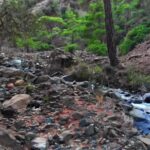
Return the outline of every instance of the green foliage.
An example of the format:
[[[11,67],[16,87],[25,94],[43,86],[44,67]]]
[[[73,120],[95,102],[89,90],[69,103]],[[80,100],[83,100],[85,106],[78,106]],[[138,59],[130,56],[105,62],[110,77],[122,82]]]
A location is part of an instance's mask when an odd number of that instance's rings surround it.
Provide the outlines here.
[[[100,55],[107,55],[106,41],[105,18],[103,4],[102,0],[97,1],[93,1],[77,0],[77,5],[86,10],[84,15],[79,14],[74,8],[68,8],[60,14],[59,7],[59,0],[55,0],[48,8],[45,13],[41,14],[37,16],[30,14],[30,9],[36,4],[37,0],[5,0],[0,9],[0,33],[1,41],[5,41],[7,39],[19,47],[21,47],[38,50],[46,50],[52,47],[57,47],[57,38],[63,41],[62,47],[67,51],[72,52],[77,49],[85,49],[93,53]],[[116,35],[116,41],[120,48],[122,54],[125,54],[133,48],[137,44],[142,41],[145,37],[150,31],[149,26],[143,23],[147,23],[150,17],[150,7],[150,0],[130,0],[132,1],[124,0],[112,0],[113,16],[115,25]],[[72,43],[67,45],[66,43]]]
[[[36,41],[36,40],[30,37],[31,38],[25,39],[17,38],[16,41],[17,46],[21,48],[24,48],[38,50],[46,50],[50,48],[50,46],[46,43],[40,41]]]
[[[78,49],[78,45],[75,43],[71,44],[66,45],[65,50],[65,51],[70,52],[72,52]]]
[[[120,49],[122,54],[126,54],[127,53],[135,47],[135,45],[136,45],[141,42],[143,41],[146,36],[146,35],[150,33],[150,26],[148,25],[143,24],[141,25],[140,25],[134,28],[128,32],[125,38],[121,44],[120,45]]]
[[[96,66],[91,65],[81,62],[78,64],[79,65],[75,67],[73,71],[73,75],[75,78],[76,79],[80,81],[91,80],[93,80],[95,77],[95,75],[100,75],[102,73],[103,69],[99,66],[95,65]]]
[[[102,73],[103,69],[99,66],[98,65],[90,67],[90,69],[89,69],[92,74],[98,74]]]
[[[89,44],[88,45],[88,49],[87,47],[88,51],[89,51],[96,54],[101,55],[106,55],[107,53],[107,48],[106,44],[103,43],[99,41],[94,41]]]
[[[39,18],[38,21],[42,23],[54,23],[65,24],[62,18],[58,17],[48,16],[43,16]]]

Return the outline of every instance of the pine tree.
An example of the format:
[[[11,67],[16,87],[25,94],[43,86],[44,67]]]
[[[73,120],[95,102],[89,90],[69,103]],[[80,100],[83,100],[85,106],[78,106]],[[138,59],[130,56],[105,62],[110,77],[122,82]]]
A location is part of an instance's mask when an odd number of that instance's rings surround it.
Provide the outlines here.
[[[114,26],[112,14],[111,1],[109,0],[103,0],[104,4],[105,16],[105,22],[106,30],[107,42],[108,54],[110,61],[110,65],[115,66],[117,66],[119,62],[117,57],[117,53],[116,46],[114,38]]]

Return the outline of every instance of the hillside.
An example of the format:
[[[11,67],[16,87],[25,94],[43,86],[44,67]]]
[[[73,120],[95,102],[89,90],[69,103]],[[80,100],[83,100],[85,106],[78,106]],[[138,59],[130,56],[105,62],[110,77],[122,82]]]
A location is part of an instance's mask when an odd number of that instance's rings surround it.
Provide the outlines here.
[[[0,0],[0,150],[150,150],[150,44],[150,0]]]

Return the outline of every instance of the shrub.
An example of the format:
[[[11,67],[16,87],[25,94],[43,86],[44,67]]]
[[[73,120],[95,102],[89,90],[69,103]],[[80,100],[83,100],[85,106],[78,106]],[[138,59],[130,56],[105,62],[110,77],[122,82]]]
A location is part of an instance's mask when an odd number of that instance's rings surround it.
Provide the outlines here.
[[[136,27],[129,31],[123,41],[120,45],[119,48],[121,52],[121,54],[125,54],[129,52],[131,50],[139,43],[143,41],[146,36],[146,35],[150,33],[150,27],[148,25],[144,24],[140,25]]]
[[[63,19],[59,17],[47,16],[44,16],[40,17],[38,21],[44,23],[55,23],[64,24],[64,20]]]
[[[150,84],[150,76],[149,75],[145,75],[141,73],[134,71],[134,68],[133,70],[129,70],[128,72],[128,76],[126,77],[128,77],[128,81],[130,84],[131,85],[134,87],[135,86],[136,87],[137,86],[141,86],[145,84]]]
[[[72,52],[78,49],[78,45],[75,43],[71,44],[66,45],[65,50],[65,51],[70,52]]]
[[[23,48],[27,48],[35,50],[46,50],[50,48],[50,45],[47,43],[41,41],[37,41],[36,39],[29,37],[31,38],[26,39],[18,38],[16,39],[16,43],[17,47]]]
[[[90,43],[87,48],[88,51],[99,55],[107,55],[107,49],[106,44],[103,43],[99,41],[95,41],[91,43]]]

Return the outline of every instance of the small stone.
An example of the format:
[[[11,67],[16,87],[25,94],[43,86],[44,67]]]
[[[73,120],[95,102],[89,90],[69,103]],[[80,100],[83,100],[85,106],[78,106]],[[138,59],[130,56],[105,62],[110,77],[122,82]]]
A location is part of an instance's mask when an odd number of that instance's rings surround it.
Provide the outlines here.
[[[69,119],[69,117],[67,116],[65,117],[61,117],[59,123],[62,125],[68,124],[67,123]]]
[[[13,109],[10,107],[8,108],[4,109],[6,108],[1,109],[1,114],[6,118],[13,118],[17,112]]]
[[[150,138],[147,138],[140,136],[137,138],[145,144],[149,146],[150,146]]]
[[[42,150],[47,150],[48,148],[48,139],[43,137],[36,137],[36,138],[32,140],[32,147],[33,149]]]
[[[16,121],[14,125],[16,128],[17,129],[19,130],[20,129],[25,127],[25,122],[22,120],[18,120],[20,121]]]
[[[80,128],[81,127],[85,127],[91,124],[90,123],[87,119],[81,119],[79,123]]]
[[[31,84],[28,84],[26,87],[26,93],[31,93],[35,90],[35,86]]]
[[[33,140],[36,136],[36,134],[32,132],[28,132],[26,135],[26,140],[29,141]]]
[[[58,136],[57,134],[53,136],[53,139],[48,139],[52,141],[49,141],[55,143],[60,143],[60,142],[62,138],[59,137],[61,136]]]
[[[96,133],[95,130],[95,126],[96,125],[92,124],[85,129],[85,135],[90,136],[94,135]]]
[[[73,135],[70,130],[66,130],[68,131],[64,131],[62,134],[62,138],[65,143],[72,139],[73,137]]]
[[[50,80],[50,77],[47,75],[44,75],[37,77],[34,81],[35,84],[40,84],[38,83],[46,82]]]
[[[25,81],[24,83],[24,80],[17,80],[15,83],[16,86],[20,86],[24,85]]]
[[[10,90],[14,88],[14,84],[12,83],[10,83],[6,85],[6,88]]]
[[[31,101],[28,105],[28,107],[33,108],[31,107],[38,108],[41,106],[41,102],[39,101]]]
[[[45,123],[48,125],[50,125],[55,121],[51,118],[49,117],[45,119]]]
[[[147,94],[144,94],[143,98],[146,103],[150,103],[150,93],[145,93]]]
[[[78,120],[83,118],[83,115],[82,114],[78,112],[74,112],[72,115],[73,119]]]

